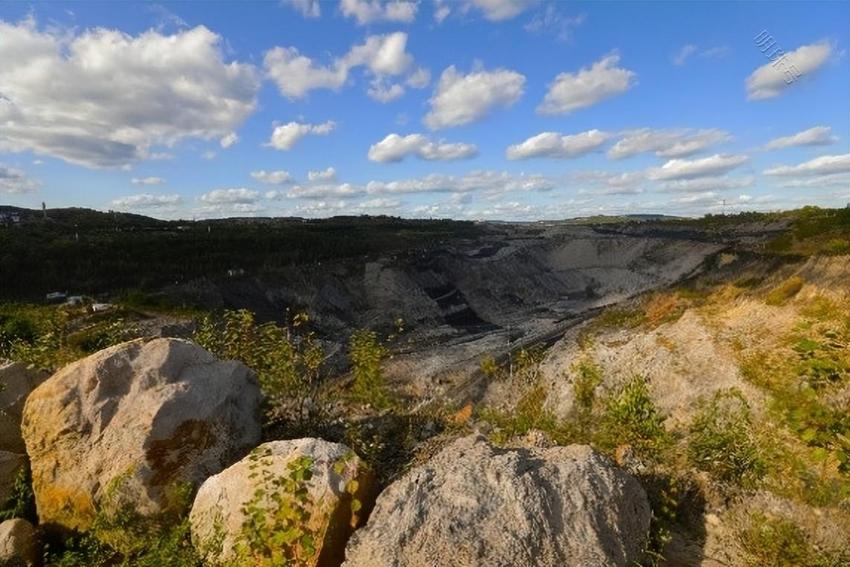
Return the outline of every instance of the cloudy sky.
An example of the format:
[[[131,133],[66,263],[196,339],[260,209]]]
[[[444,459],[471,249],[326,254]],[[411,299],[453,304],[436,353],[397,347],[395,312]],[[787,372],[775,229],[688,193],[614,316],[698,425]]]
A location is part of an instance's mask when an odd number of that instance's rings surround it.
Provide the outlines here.
[[[137,212],[163,218],[360,214],[522,220],[631,212],[697,215],[709,212],[790,208],[808,204],[843,206],[850,201],[850,4],[846,2],[719,3],[590,3],[537,0],[283,0],[278,2],[84,3],[0,3],[0,204],[37,207],[81,206]]]

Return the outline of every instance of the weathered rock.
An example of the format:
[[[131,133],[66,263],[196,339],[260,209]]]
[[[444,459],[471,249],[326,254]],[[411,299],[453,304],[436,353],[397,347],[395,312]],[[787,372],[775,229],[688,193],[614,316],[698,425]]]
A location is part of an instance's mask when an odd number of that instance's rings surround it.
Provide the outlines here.
[[[274,518],[281,505],[293,505],[295,489],[306,488],[306,498],[301,505],[309,515],[303,526],[312,534],[316,551],[304,565],[338,565],[343,557],[345,544],[353,529],[360,523],[374,496],[374,478],[370,471],[347,446],[318,439],[308,438],[288,441],[275,441],[263,444],[247,457],[218,474],[207,479],[198,492],[190,514],[192,540],[212,564],[231,564],[238,559],[246,561],[236,543],[249,543],[242,530],[248,520],[244,510],[246,506],[259,507],[262,525],[274,526]],[[310,459],[311,479],[287,489],[279,484],[281,480],[291,478],[292,468],[302,456]],[[269,497],[255,498],[256,490],[263,490]],[[281,500],[275,501],[271,494],[278,494]],[[296,545],[301,555],[305,551]]]
[[[346,567],[420,566],[435,565],[505,567],[521,565],[552,566],[598,566],[631,565],[638,559],[649,528],[650,510],[646,494],[637,481],[586,446],[519,449],[495,449],[479,434],[454,441],[428,463],[413,470],[381,493],[366,526],[354,534],[346,550]]]
[[[15,481],[21,471],[26,467],[27,461],[26,455],[4,451],[0,451],[0,504],[6,501],[12,494]]]
[[[65,367],[36,389],[26,402],[22,427],[31,464],[37,508],[41,523],[81,530],[88,528],[97,510],[108,509],[116,500],[116,488],[122,504],[131,503],[139,514],[148,515],[162,511],[170,488],[184,483],[199,484],[245,454],[260,438],[259,408],[260,394],[256,379],[246,366],[234,361],[223,362],[195,344],[179,339],[139,339],[108,348]]]
[[[7,567],[30,567],[40,564],[40,554],[38,538],[36,530],[27,520],[16,518],[0,522],[0,565]]]
[[[32,369],[21,363],[9,362],[0,364],[0,418],[0,451],[7,451],[15,453],[25,453],[25,446],[21,431],[21,422],[24,405],[27,398],[34,389],[50,376],[48,372]]]

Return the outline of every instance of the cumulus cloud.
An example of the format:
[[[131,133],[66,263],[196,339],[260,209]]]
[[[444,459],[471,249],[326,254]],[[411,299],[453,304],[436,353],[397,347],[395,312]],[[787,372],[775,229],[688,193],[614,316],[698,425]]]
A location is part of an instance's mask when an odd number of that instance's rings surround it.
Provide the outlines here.
[[[31,151],[89,167],[113,167],[126,165],[149,156],[153,146],[172,146],[187,138],[216,139],[228,135],[254,111],[260,82],[255,68],[248,64],[226,61],[220,47],[221,37],[202,26],[165,35],[153,29],[134,36],[115,30],[99,28],[76,33],[50,28],[41,32],[31,18],[15,25],[0,21],[0,107],[0,151]]]
[[[283,4],[289,5],[298,12],[305,18],[317,18],[321,16],[321,4],[320,0],[282,0]]]
[[[199,199],[202,203],[209,205],[236,204],[251,204],[256,202],[259,196],[259,192],[243,188],[230,188],[226,189],[218,189],[201,195]]]
[[[294,187],[286,193],[286,197],[290,198],[313,199],[325,199],[335,197],[340,198],[360,196],[364,193],[363,189],[348,183],[334,184],[325,183],[321,184]]]
[[[444,70],[434,93],[430,100],[431,109],[424,119],[425,124],[432,129],[437,129],[466,124],[480,119],[496,108],[511,106],[523,95],[525,83],[525,77],[517,72],[501,68],[491,71],[477,70],[465,75],[459,73],[453,65]]]
[[[308,172],[308,180],[311,182],[325,182],[332,181],[336,179],[336,173],[335,168],[329,166],[329,167],[323,170],[314,170]]]
[[[530,138],[519,144],[509,146],[506,151],[507,158],[513,160],[541,157],[563,159],[576,158],[591,152],[599,148],[609,139],[610,134],[594,129],[579,134],[563,135],[553,132],[544,132]]]
[[[15,194],[31,193],[37,191],[40,187],[40,183],[28,177],[25,172],[21,170],[0,165],[0,193]]]
[[[730,48],[726,46],[717,46],[709,48],[701,49],[696,45],[692,44],[688,44],[683,46],[672,55],[671,62],[677,66],[684,66],[692,56],[697,55],[706,59],[718,59],[724,57],[729,54]]]
[[[661,191],[680,192],[707,192],[722,191],[736,189],[740,189],[753,186],[755,183],[755,176],[747,176],[738,178],[730,177],[703,177],[691,179],[679,179],[663,183],[661,186]]]
[[[165,183],[165,179],[160,177],[150,176],[148,177],[139,178],[135,177],[131,179],[131,183],[135,185],[161,185]]]
[[[220,146],[225,149],[229,148],[235,144],[239,141],[239,137],[235,132],[231,132],[225,136],[220,139]]]
[[[410,23],[415,19],[418,7],[418,3],[414,1],[398,0],[341,0],[340,9],[344,16],[356,19],[359,26],[375,22],[395,22]]]
[[[841,173],[850,172],[850,154],[845,154],[841,155],[825,155],[797,165],[791,166],[780,166],[765,170],[763,174],[774,176],[798,176],[803,177],[827,175]]]
[[[749,100],[761,100],[775,97],[781,94],[791,86],[820,69],[828,60],[834,49],[827,41],[803,46],[791,52],[779,55],[772,61],[756,69],[746,80],[746,88]]]
[[[738,167],[748,160],[747,156],[741,155],[724,155],[717,154],[704,158],[691,160],[683,159],[674,159],[668,161],[660,167],[648,169],[647,175],[651,180],[667,180],[688,179],[721,175]]]
[[[250,172],[250,176],[257,181],[262,183],[276,185],[288,183],[292,181],[293,179],[291,175],[288,171],[282,170],[269,171],[263,170],[259,170]]]
[[[123,197],[116,199],[111,202],[111,206],[117,209],[149,209],[154,208],[158,209],[165,208],[172,208],[182,204],[183,201],[181,196],[177,194],[167,195],[138,194]]]
[[[449,193],[463,193],[480,191],[489,194],[500,194],[515,191],[547,191],[555,188],[554,181],[545,176],[537,174],[514,174],[503,171],[474,171],[462,176],[431,174],[423,177],[392,181],[370,181],[365,188],[369,194]]]
[[[286,151],[290,150],[303,138],[308,135],[316,135],[323,136],[328,134],[335,128],[335,124],[332,120],[321,124],[315,124],[292,122],[275,127],[269,141],[266,145],[275,149]]]
[[[578,192],[582,194],[609,195],[625,195],[642,193],[644,189],[642,185],[646,180],[645,173],[640,171],[632,172],[588,171],[577,171],[570,175],[572,184],[582,187]]]
[[[474,9],[480,11],[484,18],[491,21],[501,21],[511,19],[537,4],[539,0],[467,0],[464,10]]]
[[[413,58],[406,50],[408,35],[402,31],[388,34],[369,36],[363,44],[352,46],[346,54],[333,60],[332,64],[325,66],[315,63],[311,58],[301,54],[296,47],[276,47],[266,52],[264,59],[264,66],[268,77],[274,81],[282,95],[292,99],[304,97],[312,90],[321,89],[338,90],[346,83],[352,70],[363,66],[375,78],[404,75],[412,66]]]
[[[404,136],[392,133],[379,142],[371,146],[368,152],[368,158],[372,161],[382,163],[398,162],[409,156],[414,156],[427,160],[453,160],[469,158],[477,155],[477,145],[464,143],[448,143],[441,141],[434,142],[421,134],[411,134]]]
[[[769,150],[780,149],[798,146],[810,146],[829,145],[837,142],[837,138],[831,134],[831,127],[823,126],[816,126],[789,136],[776,138],[767,143],[765,148]]]
[[[613,53],[596,62],[589,67],[585,67],[574,73],[560,73],[550,85],[542,103],[537,108],[537,112],[541,114],[563,114],[594,105],[599,102],[625,92],[635,85],[637,75],[633,71],[617,66],[621,57],[617,53]]]
[[[608,151],[608,156],[613,159],[619,159],[633,156],[642,153],[651,152],[660,157],[670,158],[685,157],[703,150],[720,143],[729,141],[733,138],[729,133],[718,129],[659,129],[643,128],[622,133],[622,138]]]

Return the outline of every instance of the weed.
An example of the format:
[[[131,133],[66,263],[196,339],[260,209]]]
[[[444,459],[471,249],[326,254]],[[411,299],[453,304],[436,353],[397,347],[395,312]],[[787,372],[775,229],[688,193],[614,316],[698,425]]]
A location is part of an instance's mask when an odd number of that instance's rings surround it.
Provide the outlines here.
[[[773,306],[782,306],[799,293],[805,283],[804,279],[798,276],[792,276],[784,281],[769,292],[765,299],[765,304]]]
[[[652,401],[646,379],[636,375],[608,397],[601,424],[600,441],[603,447],[612,448],[624,444],[630,445],[640,457],[657,462],[670,447],[672,440],[664,425],[664,418]]]
[[[748,565],[755,567],[838,567],[846,564],[850,559],[838,553],[821,551],[811,544],[806,534],[792,522],[784,518],[769,516],[758,511],[750,516],[748,525],[741,535],[741,543],[747,555]]]
[[[700,469],[708,472],[721,481],[750,486],[759,481],[766,473],[766,464],[759,451],[758,445],[754,438],[749,406],[740,391],[733,389],[717,392],[708,402],[704,403],[691,424],[688,439],[688,456],[693,465]]]
[[[392,400],[386,388],[381,366],[383,362],[390,354],[389,349],[379,340],[376,332],[368,330],[359,330],[352,335],[349,344],[349,355],[351,360],[354,379],[352,393],[355,400],[361,403],[370,405],[378,409],[386,409],[392,405]]]

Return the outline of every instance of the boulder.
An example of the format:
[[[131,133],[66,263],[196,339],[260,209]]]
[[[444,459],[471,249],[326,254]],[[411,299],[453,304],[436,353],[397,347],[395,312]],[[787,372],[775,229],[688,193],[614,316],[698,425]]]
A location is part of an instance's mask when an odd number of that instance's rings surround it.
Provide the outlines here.
[[[40,523],[81,531],[89,528],[97,511],[130,504],[136,513],[146,516],[161,512],[168,506],[176,487],[195,486],[240,458],[260,441],[259,413],[261,396],[256,378],[245,365],[234,361],[218,361],[213,355],[187,340],[159,338],[134,340],[101,351],[65,367],[33,391],[25,405],[22,428],[31,463],[33,486]]]
[[[7,567],[31,567],[40,564],[40,552],[37,531],[27,520],[16,518],[0,522],[0,565]]]
[[[0,451],[0,505],[6,502],[12,495],[15,482],[21,471],[25,469],[27,463],[27,459],[26,455],[4,451]]]
[[[361,522],[374,497],[374,477],[366,465],[347,446],[312,438],[269,442],[260,446],[247,457],[218,474],[207,479],[197,493],[190,515],[190,523],[193,542],[210,564],[258,564],[256,557],[267,557],[272,551],[292,556],[297,554],[300,565],[339,565],[342,560],[346,541],[352,532]],[[286,531],[286,511],[300,510],[300,520],[295,521],[294,543],[279,545],[271,541]],[[305,535],[310,536],[306,547],[315,548],[312,552],[303,545],[301,539]],[[257,538],[261,543],[252,545],[252,533],[261,535]],[[299,480],[299,469],[311,471]]]
[[[25,453],[25,446],[21,431],[21,422],[24,405],[27,398],[34,389],[50,376],[48,372],[28,368],[25,364],[14,362],[0,363],[0,451],[6,451],[14,453]]]
[[[346,550],[345,567],[393,567],[436,565],[506,567],[521,565],[550,566],[601,566],[632,565],[638,560],[649,531],[650,509],[646,493],[636,480],[587,446],[500,449],[490,445],[484,437],[477,434],[455,441],[427,463],[416,468],[388,487],[378,498],[366,526],[354,534]]]

